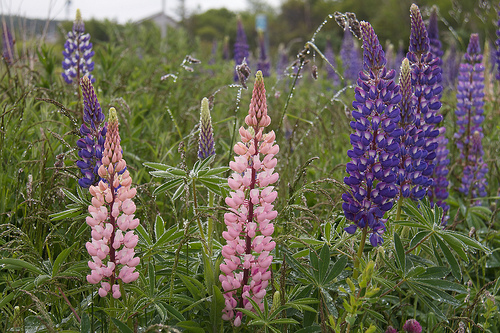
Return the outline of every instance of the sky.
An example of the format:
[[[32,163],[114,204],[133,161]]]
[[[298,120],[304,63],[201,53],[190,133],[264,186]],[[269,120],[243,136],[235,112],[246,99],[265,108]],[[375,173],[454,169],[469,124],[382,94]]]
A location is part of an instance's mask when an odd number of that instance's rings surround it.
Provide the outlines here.
[[[165,1],[166,14],[176,18],[178,17],[177,10],[179,8],[180,0],[70,0],[69,18],[66,4],[67,0],[0,0],[0,14],[9,15],[20,15],[32,18],[48,19],[47,18],[62,20],[66,19],[73,20],[77,7],[81,11],[83,19],[86,20],[93,18],[114,20],[120,23],[125,23],[130,20],[135,21],[159,12],[162,10],[162,2]],[[235,11],[241,11],[247,9],[247,0],[184,0],[187,14],[195,12],[202,12],[208,9],[225,7],[230,10]],[[266,0],[267,3],[276,7],[280,4],[280,0]]]

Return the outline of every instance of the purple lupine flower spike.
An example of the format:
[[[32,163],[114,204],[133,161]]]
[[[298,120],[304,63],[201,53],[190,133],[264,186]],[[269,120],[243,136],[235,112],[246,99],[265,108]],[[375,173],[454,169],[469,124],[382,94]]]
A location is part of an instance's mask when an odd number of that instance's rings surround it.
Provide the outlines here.
[[[77,141],[77,145],[80,149],[78,154],[81,159],[76,163],[84,176],[78,180],[78,184],[83,188],[89,188],[89,186],[94,185],[100,180],[98,170],[101,165],[102,154],[107,130],[107,126],[104,122],[105,118],[91,82],[88,76],[84,76],[80,82],[83,95],[84,110],[83,119],[84,123],[81,125],[80,132],[81,138]]]
[[[280,79],[284,76],[289,62],[289,58],[285,48],[283,44],[280,44],[278,48],[278,57],[276,72],[277,70],[277,77]]]
[[[331,65],[335,66],[336,63],[333,48],[330,40],[328,38],[327,40],[324,55],[325,57]],[[340,83],[339,77],[336,72],[334,68],[332,68],[329,64],[325,64],[326,68],[327,76],[330,81],[334,86],[338,86]]]
[[[431,205],[436,204],[441,207],[442,207],[445,212],[443,222],[444,224],[446,221],[446,213],[449,209],[449,207],[444,200],[448,198],[448,192],[447,188],[449,183],[447,179],[449,159],[447,157],[448,152],[447,145],[448,141],[445,136],[446,128],[443,126],[439,128],[438,127],[439,133],[436,139],[438,146],[436,149],[436,155],[432,177],[433,183],[428,192],[428,195],[430,199]],[[430,52],[433,56],[434,68],[443,66],[441,58],[443,54],[441,47],[441,43],[439,37],[437,7],[433,5],[429,21],[428,30],[428,34],[430,46]],[[436,81],[436,85],[441,85],[442,75],[438,75]],[[437,95],[439,100],[441,98],[442,94],[441,93]]]
[[[3,22],[2,37],[2,56],[8,65],[12,64],[14,60],[14,45],[15,41],[12,36],[5,22]]]
[[[401,114],[399,125],[403,133],[400,139],[400,161],[397,180],[399,188],[399,198],[411,198],[414,200],[419,200],[423,198],[426,192],[426,189],[432,181],[422,172],[428,168],[425,159],[427,155],[427,151],[424,146],[425,145],[424,132],[415,125],[416,116],[415,112],[414,97],[412,93],[411,70],[409,62],[406,57],[403,61],[400,72],[400,89],[402,98],[399,105]]]
[[[243,63],[244,59],[248,64],[249,50],[249,46],[247,42],[247,37],[242,22],[241,17],[238,17],[238,25],[237,32],[236,41],[234,45],[234,55],[235,65],[237,66]],[[238,75],[235,70],[234,81],[238,81],[239,79]]]
[[[84,25],[79,8],[76,13],[76,18],[74,22],[72,31],[68,32],[66,41],[64,46],[65,50],[63,52],[64,59],[62,65],[64,72],[61,74],[65,81],[69,84],[73,83],[74,79],[78,80],[85,75],[88,75],[91,82],[94,83],[95,79],[90,73],[94,68],[94,63],[92,59],[94,52],[92,49],[92,43],[90,43],[90,34],[84,34]]]
[[[419,8],[413,3],[410,10],[411,14],[411,30],[409,51],[407,57],[411,65],[412,77],[412,83],[414,94],[413,100],[415,117],[415,123],[416,129],[422,131],[419,137],[425,141],[423,146],[427,153],[422,159],[427,165],[421,174],[426,177],[432,177],[434,167],[435,151],[438,146],[437,139],[440,131],[434,126],[442,121],[442,116],[438,114],[441,104],[439,97],[442,91],[442,87],[439,82],[441,81],[441,69],[438,64],[439,58],[433,56],[430,50],[428,35]],[[426,188],[432,185],[432,181],[422,186]]]
[[[497,28],[496,34],[498,38],[497,39],[495,42],[496,46],[496,56],[497,70],[496,79],[499,80],[500,80],[500,10],[496,13],[498,13],[499,18],[497,22],[498,30]]]
[[[398,104],[401,99],[400,88],[394,81],[395,71],[385,69],[386,60],[384,52],[372,27],[369,22],[360,22],[363,42],[363,53],[364,71],[360,71],[354,98],[352,115],[355,120],[351,122],[350,127],[355,131],[350,137],[353,149],[348,151],[348,155],[352,160],[345,166],[349,176],[344,178],[345,184],[350,187],[350,191],[342,196],[344,201],[342,205],[346,218],[354,223],[345,228],[346,232],[353,234],[357,229],[369,228],[370,242],[373,247],[383,243],[382,235],[385,231],[385,223],[384,214],[392,208],[394,199],[398,192],[395,184],[397,171],[399,163],[399,137],[403,132],[396,127],[400,117],[400,111]]]
[[[359,71],[362,70],[362,65],[359,50],[355,42],[354,37],[352,33],[348,27],[344,31],[344,35],[342,43],[340,52],[340,56],[344,70],[343,75],[345,80],[349,82],[356,82],[358,75]]]
[[[449,51],[443,65],[443,82],[445,87],[453,89],[455,86],[458,75],[459,62],[457,60],[457,53],[456,44],[452,43],[450,46]]]
[[[469,196],[473,199],[482,196],[486,196],[486,183],[485,176],[488,170],[487,166],[483,159],[484,154],[481,142],[483,135],[481,125],[484,119],[483,113],[484,99],[484,67],[482,63],[483,58],[480,47],[478,34],[471,34],[467,52],[464,56],[464,60],[460,66],[460,71],[457,88],[457,109],[455,113],[457,117],[458,132],[454,136],[458,148],[460,152],[460,158],[463,162],[463,171],[462,184],[459,189],[464,195]]]
[[[264,35],[262,31],[260,31],[259,34],[259,54],[260,54],[258,63],[257,64],[257,71],[261,71],[263,76],[265,77],[269,77],[270,75],[270,63],[268,58],[267,55],[265,43]]]
[[[198,157],[201,159],[205,159],[215,154],[214,145],[213,131],[210,113],[209,106],[209,101],[207,98],[203,98],[201,105],[200,120],[200,127],[199,144]]]

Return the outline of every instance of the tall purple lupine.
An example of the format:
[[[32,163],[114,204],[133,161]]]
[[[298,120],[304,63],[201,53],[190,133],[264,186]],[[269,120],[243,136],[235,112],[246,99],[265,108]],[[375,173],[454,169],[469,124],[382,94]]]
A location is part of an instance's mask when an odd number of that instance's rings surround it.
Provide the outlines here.
[[[2,37],[2,56],[7,64],[12,64],[14,60],[14,45],[15,41],[12,36],[5,22],[3,22]]]
[[[353,235],[358,227],[365,233],[370,233],[370,243],[375,247],[383,242],[382,235],[385,231],[385,223],[384,214],[393,207],[393,200],[398,192],[395,184],[397,171],[399,163],[399,137],[402,131],[396,127],[400,117],[400,111],[398,104],[401,99],[400,88],[394,81],[395,71],[385,69],[386,61],[384,52],[372,27],[369,22],[360,22],[363,42],[363,66],[364,70],[359,73],[358,85],[355,89],[355,98],[352,114],[355,120],[350,123],[351,128],[355,131],[350,137],[352,149],[348,151],[348,155],[352,160],[345,166],[349,176],[344,178],[345,184],[350,187],[350,191],[342,196],[344,201],[342,205],[346,219],[354,223],[344,230]]]
[[[210,113],[209,106],[209,101],[207,98],[203,98],[201,103],[200,120],[200,127],[199,144],[198,157],[201,159],[205,159],[215,154],[214,144],[213,131]]]
[[[95,79],[90,73],[94,68],[94,63],[92,59],[94,52],[92,49],[92,44],[90,41],[90,34],[85,33],[84,23],[79,9],[77,9],[76,16],[73,26],[73,30],[68,32],[66,41],[64,46],[65,50],[63,52],[64,59],[62,65],[64,71],[61,75],[68,84],[72,84],[75,78],[77,83],[83,75],[88,75],[92,83],[94,83]]]
[[[238,17],[238,23],[236,40],[234,46],[234,55],[235,65],[237,66],[243,63],[243,61],[245,58],[248,65],[249,50],[249,46],[247,42],[247,37],[242,22],[241,17]],[[235,70],[234,77],[234,81],[238,81],[239,78]]]
[[[278,59],[276,67],[277,75],[278,78],[280,79],[284,76],[286,75],[286,70],[289,63],[289,58],[285,48],[283,44],[280,44],[278,48]]]
[[[265,77],[269,77],[270,75],[270,62],[267,55],[265,43],[264,35],[262,31],[260,31],[259,34],[259,59],[257,63],[257,71],[261,71],[263,76]]]
[[[450,46],[443,64],[443,86],[447,88],[454,89],[458,75],[458,69],[460,64],[457,59],[458,58],[457,53],[456,44],[453,42]]]
[[[423,175],[423,171],[428,168],[425,159],[427,151],[424,146],[425,145],[424,132],[415,125],[416,116],[415,113],[415,106],[414,102],[415,98],[412,93],[411,72],[409,61],[406,57],[403,61],[400,72],[400,89],[402,98],[399,105],[401,114],[399,126],[403,132],[400,138],[400,163],[398,173],[397,182],[399,190],[399,198],[411,198],[414,200],[419,200],[423,198],[426,192],[426,188],[433,182],[428,176]]]
[[[497,13],[499,17],[497,24],[498,29],[496,30],[497,40],[495,41],[496,47],[496,58],[497,70],[496,79],[499,80],[500,80],[500,9]]]
[[[440,58],[434,57],[430,50],[430,41],[419,9],[417,5],[413,4],[410,9],[411,15],[411,30],[409,50],[407,57],[410,63],[412,73],[411,78],[414,96],[412,103],[414,105],[415,123],[416,129],[422,131],[421,137],[424,141],[423,147],[427,153],[420,158],[427,164],[426,168],[421,172],[422,176],[431,178],[434,170],[434,161],[436,157],[436,150],[438,146],[437,137],[440,131],[434,126],[442,121],[442,116],[438,114],[441,104],[439,98],[442,92],[441,79],[441,69],[439,65]],[[433,185],[430,181],[425,187]]]
[[[77,145],[80,149],[78,155],[82,160],[77,161],[77,165],[84,176],[78,180],[78,184],[83,188],[89,188],[89,186],[94,185],[98,182],[100,178],[98,174],[98,170],[101,165],[102,153],[106,135],[107,127],[104,121],[105,117],[103,113],[99,102],[95,93],[94,88],[88,76],[84,76],[80,82],[83,95],[84,108],[83,119],[84,123],[80,126],[80,132],[81,138],[77,141]]]
[[[449,210],[449,207],[444,200],[448,199],[448,187],[449,183],[447,179],[449,160],[447,156],[449,152],[447,148],[448,140],[445,135],[446,131],[445,126],[438,127],[439,133],[436,140],[438,145],[436,149],[436,157],[434,163],[435,165],[432,176],[433,182],[428,192],[429,197],[432,205],[435,203],[443,209],[445,213]],[[433,56],[435,61],[435,66],[442,67],[442,58],[443,53],[439,36],[437,13],[437,7],[433,5],[429,21],[428,32],[430,48],[430,52]],[[436,85],[441,85],[442,75],[437,75]],[[441,93],[437,95],[440,100],[442,94]]]
[[[352,83],[356,82],[358,75],[359,71],[361,71],[363,67],[359,50],[355,42],[354,37],[352,33],[349,28],[344,30],[344,35],[340,51],[340,57],[342,62],[343,68],[343,75],[345,80]]]
[[[458,132],[454,136],[458,148],[460,152],[460,158],[463,162],[463,172],[462,183],[459,189],[464,195],[468,196],[472,199],[486,195],[486,183],[485,176],[488,170],[487,166],[483,159],[483,151],[481,142],[483,137],[483,133],[481,125],[484,119],[483,113],[484,99],[484,67],[482,63],[483,58],[480,47],[478,34],[471,34],[467,52],[464,56],[464,60],[460,66],[460,71],[457,88],[457,109],[455,113],[457,117]]]
[[[336,72],[335,69],[330,66],[330,65],[335,66],[336,62],[334,53],[332,45],[330,40],[329,39],[326,41],[326,45],[324,53],[325,58],[331,63],[329,64],[325,64],[326,68],[327,76],[328,80],[335,86],[339,85],[340,83],[339,77]]]

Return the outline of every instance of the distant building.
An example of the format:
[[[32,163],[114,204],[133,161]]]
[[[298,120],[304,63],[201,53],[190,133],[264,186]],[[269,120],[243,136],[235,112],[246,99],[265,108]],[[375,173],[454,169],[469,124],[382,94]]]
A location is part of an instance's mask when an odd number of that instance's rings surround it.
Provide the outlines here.
[[[162,11],[147,17],[136,22],[139,24],[143,22],[150,21],[154,22],[160,29],[162,38],[164,38],[165,37],[167,32],[167,28],[177,28],[179,25],[177,21],[176,21],[171,17],[167,15]]]

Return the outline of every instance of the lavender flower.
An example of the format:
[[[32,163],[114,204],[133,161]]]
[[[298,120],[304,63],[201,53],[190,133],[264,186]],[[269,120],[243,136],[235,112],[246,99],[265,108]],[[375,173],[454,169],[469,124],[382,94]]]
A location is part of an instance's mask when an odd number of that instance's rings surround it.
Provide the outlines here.
[[[417,320],[413,319],[408,319],[403,326],[403,330],[408,333],[420,333],[422,332],[422,328],[420,324]]]
[[[394,327],[390,326],[388,326],[385,332],[386,333],[398,333],[396,329]]]
[[[14,59],[14,45],[15,41],[12,36],[5,22],[3,22],[2,39],[2,43],[3,51],[2,55],[4,59],[8,65],[12,64]]]
[[[457,117],[458,132],[454,136],[458,148],[460,152],[460,158],[463,162],[464,171],[463,172],[462,184],[459,190],[465,195],[473,198],[486,195],[486,181],[484,178],[488,170],[486,165],[483,160],[484,153],[482,147],[481,141],[483,136],[481,125],[484,119],[483,113],[484,97],[484,67],[482,63],[483,57],[481,53],[478,34],[471,34],[467,52],[461,65],[457,88],[457,109],[455,113]]]
[[[241,18],[242,17],[238,17],[238,25],[237,32],[236,41],[234,45],[234,58],[236,66],[241,65],[245,58],[248,63],[249,51],[249,47]],[[237,73],[235,71],[234,78],[234,82],[239,80]]]
[[[269,77],[270,75],[270,64],[269,60],[267,56],[265,44],[264,35],[262,31],[260,31],[259,34],[259,54],[260,54],[258,63],[257,64],[257,71],[261,71],[263,76],[265,77]]]
[[[359,71],[362,70],[362,65],[359,50],[355,42],[353,35],[348,28],[344,30],[344,36],[341,47],[340,55],[344,69],[343,75],[345,80],[352,82],[356,82]]]
[[[105,118],[91,82],[88,76],[84,76],[81,80],[80,83],[83,94],[84,109],[83,120],[84,122],[80,129],[81,138],[77,141],[77,145],[80,149],[78,155],[82,160],[77,161],[77,165],[84,176],[77,181],[81,187],[86,188],[97,183],[100,178],[98,174],[98,170],[101,165],[102,153],[107,130],[107,125],[103,123]]]
[[[78,82],[81,77],[88,74],[90,80],[93,84],[96,81],[90,73],[94,68],[94,63],[92,59],[94,52],[92,49],[92,43],[90,43],[90,35],[84,33],[84,25],[79,8],[76,13],[76,17],[73,26],[73,30],[68,33],[66,42],[64,46],[65,50],[63,52],[64,59],[62,63],[63,71],[62,76],[67,83],[71,84],[75,78]]]
[[[326,45],[324,53],[325,58],[328,60],[329,64],[326,64],[326,70],[328,79],[332,82],[334,86],[336,86],[340,84],[339,76],[337,74],[335,70],[335,69],[330,66],[331,65],[335,66],[336,63],[333,48],[330,40],[328,39],[326,43]]]
[[[215,155],[214,144],[213,132],[210,113],[209,106],[209,101],[207,98],[203,98],[201,106],[200,119],[200,127],[199,144],[198,157],[201,159],[205,159],[210,156]]]
[[[360,22],[363,42],[363,66],[364,70],[359,73],[358,85],[355,90],[355,99],[352,114],[355,120],[350,125],[355,132],[350,136],[353,149],[348,151],[348,155],[352,160],[347,165],[346,169],[350,176],[344,178],[345,184],[350,187],[350,191],[342,195],[344,202],[342,206],[347,220],[354,222],[345,231],[352,234],[359,228],[371,233],[369,242],[375,247],[383,242],[382,234],[385,230],[384,214],[393,207],[393,199],[398,193],[395,185],[397,169],[399,164],[399,145],[398,138],[402,132],[396,128],[400,117],[400,111],[398,104],[401,99],[398,86],[394,83],[395,71],[385,69],[386,61],[384,52],[372,27],[369,22]]]

